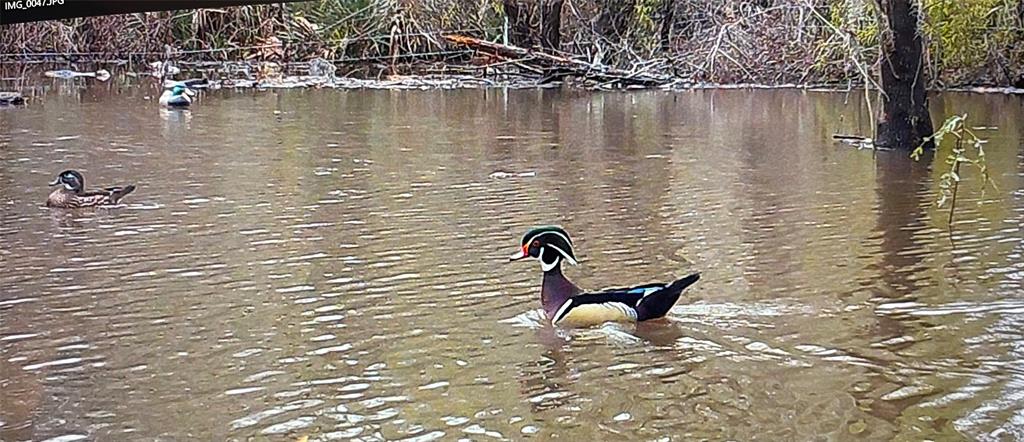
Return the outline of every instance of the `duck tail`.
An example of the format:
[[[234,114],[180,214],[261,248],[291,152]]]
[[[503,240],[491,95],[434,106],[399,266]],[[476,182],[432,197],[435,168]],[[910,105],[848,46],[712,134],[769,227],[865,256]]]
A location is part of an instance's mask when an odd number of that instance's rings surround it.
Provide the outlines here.
[[[132,192],[136,189],[136,185],[126,185],[128,186],[111,188],[110,191],[110,199],[113,204],[117,204],[124,197]]]
[[[660,318],[666,315],[678,300],[683,290],[695,283],[700,279],[700,273],[695,273],[673,282],[664,288],[647,296],[640,300],[636,308],[637,314],[637,320],[641,321]]]

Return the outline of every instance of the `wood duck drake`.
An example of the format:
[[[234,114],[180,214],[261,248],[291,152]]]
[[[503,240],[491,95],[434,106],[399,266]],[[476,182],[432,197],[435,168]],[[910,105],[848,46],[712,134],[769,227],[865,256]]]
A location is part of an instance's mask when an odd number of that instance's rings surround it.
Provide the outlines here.
[[[165,90],[159,99],[159,103],[163,106],[170,107],[187,107],[191,105],[195,92],[188,88],[182,85],[176,85],[169,89]]]
[[[615,288],[594,292],[584,292],[563,275],[561,269],[562,260],[573,265],[579,264],[573,252],[571,239],[566,231],[556,225],[531,229],[522,238],[521,249],[510,257],[510,262],[530,258],[538,260],[544,273],[541,294],[541,302],[544,310],[553,325],[587,326],[611,321],[620,322],[636,322],[664,317],[677,301],[684,289],[698,281],[701,274],[695,273],[670,283],[653,283],[627,288]]]
[[[50,186],[61,186],[49,195],[46,206],[56,208],[78,208],[102,206],[113,206],[118,204],[122,198],[135,190],[135,185],[120,186],[84,191],[84,177],[78,172],[74,170],[67,170],[60,173]]]

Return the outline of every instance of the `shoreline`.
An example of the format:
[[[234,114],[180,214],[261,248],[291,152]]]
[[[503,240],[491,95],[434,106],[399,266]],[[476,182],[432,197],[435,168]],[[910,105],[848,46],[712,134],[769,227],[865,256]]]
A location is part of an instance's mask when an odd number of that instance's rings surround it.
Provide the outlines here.
[[[790,83],[772,84],[741,82],[737,83],[696,82],[683,78],[668,79],[665,83],[652,85],[624,85],[596,83],[572,76],[553,81],[519,77],[516,72],[500,71],[481,75],[464,73],[475,70],[485,70],[487,66],[444,65],[441,73],[433,73],[437,66],[414,65],[421,72],[402,75],[377,75],[377,79],[352,73],[364,73],[371,68],[381,70],[395,67],[375,66],[354,67],[343,76],[336,76],[332,69],[321,75],[308,75],[319,68],[313,63],[255,63],[242,61],[225,63],[201,63],[208,68],[197,67],[191,63],[182,63],[185,69],[174,68],[174,76],[182,79],[178,80],[166,79],[157,71],[136,72],[125,68],[126,64],[89,63],[93,67],[107,67],[92,71],[75,71],[64,69],[42,71],[39,64],[2,63],[5,69],[0,70],[0,91],[18,93],[36,88],[43,82],[63,81],[72,82],[88,81],[100,83],[117,82],[121,84],[135,82],[141,87],[147,82],[158,82],[165,88],[178,84],[186,84],[191,88],[201,90],[236,89],[241,90],[311,89],[374,90],[533,89],[561,89],[598,92],[663,91],[677,92],[713,90],[794,90],[810,92],[835,93],[864,92],[864,85],[854,82],[840,83]],[[979,86],[928,87],[929,93],[961,93],[1024,96],[1024,88],[977,85]]]

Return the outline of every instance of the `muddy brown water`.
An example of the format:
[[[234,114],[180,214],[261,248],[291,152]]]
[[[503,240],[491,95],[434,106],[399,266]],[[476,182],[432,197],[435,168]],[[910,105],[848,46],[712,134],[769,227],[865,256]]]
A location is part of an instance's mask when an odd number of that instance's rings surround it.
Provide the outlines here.
[[[550,90],[211,92],[188,112],[159,110],[150,90],[111,86],[84,88],[58,84],[22,109],[0,109],[0,429],[1,440],[399,440],[698,440],[1010,440],[1024,438],[1024,155],[1024,106],[1016,97],[950,94],[935,97],[935,114],[968,112],[973,125],[996,126],[985,149],[997,188],[981,193],[977,173],[966,171],[952,242],[945,228],[946,211],[934,208],[942,160],[915,164],[902,154],[861,150],[833,144],[832,132],[856,132],[866,118],[854,98],[838,93],[771,91],[590,93]],[[572,330],[551,329],[538,314],[539,265],[505,262],[529,225],[563,224],[573,236],[582,263],[566,273],[585,288],[652,282],[700,270],[704,276],[663,322]],[[63,168],[79,168],[90,185],[137,184],[139,189],[118,209],[70,213],[43,208],[48,182]]]

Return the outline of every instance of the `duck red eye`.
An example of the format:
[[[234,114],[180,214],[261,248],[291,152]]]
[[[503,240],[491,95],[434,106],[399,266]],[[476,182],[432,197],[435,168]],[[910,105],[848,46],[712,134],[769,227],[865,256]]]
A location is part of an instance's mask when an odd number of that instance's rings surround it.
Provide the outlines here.
[[[532,247],[539,247],[540,245],[539,240],[534,240],[532,244]]]

